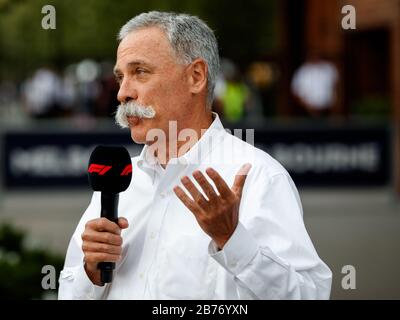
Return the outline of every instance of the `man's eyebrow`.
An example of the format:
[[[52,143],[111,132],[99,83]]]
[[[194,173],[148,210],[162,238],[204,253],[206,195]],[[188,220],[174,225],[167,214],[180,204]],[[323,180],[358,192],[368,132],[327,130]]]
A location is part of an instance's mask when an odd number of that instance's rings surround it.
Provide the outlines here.
[[[152,65],[147,62],[143,60],[135,60],[127,63],[127,67],[130,68],[137,66],[144,66],[153,67]],[[113,71],[115,75],[121,75],[122,73],[122,71],[118,68],[116,67],[115,66]]]
[[[150,66],[152,65],[147,62],[143,60],[135,60],[133,61],[132,61],[127,64],[128,66],[129,67],[130,67],[138,65],[143,65]]]

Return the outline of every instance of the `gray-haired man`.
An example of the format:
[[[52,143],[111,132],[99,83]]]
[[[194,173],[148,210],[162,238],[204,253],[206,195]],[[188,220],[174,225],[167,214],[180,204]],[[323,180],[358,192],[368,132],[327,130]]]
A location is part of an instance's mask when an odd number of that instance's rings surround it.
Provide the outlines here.
[[[119,219],[118,225],[100,217],[100,195],[95,192],[89,206],[82,217],[70,242],[64,268],[60,277],[59,299],[326,299],[330,296],[331,272],[318,256],[304,226],[300,199],[295,186],[287,171],[266,153],[227,133],[216,114],[211,111],[215,81],[219,66],[217,42],[211,29],[197,17],[172,13],[148,12],[133,18],[120,31],[115,74],[120,85],[118,99],[121,104],[116,115],[116,122],[123,127],[129,127],[133,141],[145,144],[140,156],[132,158],[133,173],[131,186],[120,195],[119,212],[125,217]],[[113,283],[105,285],[101,284],[97,264],[102,261],[117,262]]]

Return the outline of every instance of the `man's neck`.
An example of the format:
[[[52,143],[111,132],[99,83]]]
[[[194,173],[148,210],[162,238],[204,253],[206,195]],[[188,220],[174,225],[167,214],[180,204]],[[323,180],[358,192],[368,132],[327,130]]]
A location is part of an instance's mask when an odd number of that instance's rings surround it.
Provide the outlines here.
[[[161,161],[157,154],[154,155],[160,160],[161,166],[165,169],[170,159],[181,156],[190,150],[201,137],[208,128],[209,128],[213,121],[213,116],[210,110],[209,112],[201,114],[201,116],[195,117],[188,123],[190,123],[187,128],[179,126],[178,132],[176,137],[170,137],[166,142],[165,146],[167,150],[163,150],[165,153],[165,160]],[[190,139],[187,141],[180,141],[178,139],[180,131],[186,129],[190,129],[196,131],[196,139]],[[170,146],[171,142],[176,146],[176,151],[174,147],[173,150],[174,150],[173,154],[169,154],[171,149]]]

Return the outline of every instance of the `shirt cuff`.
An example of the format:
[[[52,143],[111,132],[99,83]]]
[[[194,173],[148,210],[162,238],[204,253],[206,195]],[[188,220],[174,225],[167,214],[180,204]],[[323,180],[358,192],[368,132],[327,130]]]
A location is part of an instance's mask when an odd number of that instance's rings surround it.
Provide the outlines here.
[[[227,241],[222,250],[218,251],[218,247],[214,241],[210,242],[208,249],[209,254],[213,258],[224,268],[235,276],[239,274],[255,257],[259,249],[257,242],[246,228],[239,222],[234,232],[228,241]]]
[[[100,298],[106,287],[106,285],[102,286],[98,286],[92,283],[87,274],[84,268],[84,262],[78,266],[67,270],[63,270],[61,276],[64,281],[69,281],[73,282],[72,291],[73,295],[73,299],[90,300],[100,299]]]

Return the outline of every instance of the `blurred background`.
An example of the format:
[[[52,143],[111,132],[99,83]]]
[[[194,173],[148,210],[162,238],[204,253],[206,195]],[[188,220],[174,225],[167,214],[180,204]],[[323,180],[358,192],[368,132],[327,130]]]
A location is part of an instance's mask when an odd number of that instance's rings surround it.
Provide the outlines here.
[[[251,0],[241,1],[217,0],[135,0],[64,0],[0,0],[0,296],[19,299],[54,299],[57,290],[44,290],[41,286],[43,265],[54,265],[58,277],[70,237],[91,196],[85,173],[89,155],[96,144],[113,143],[126,145],[133,156],[140,152],[141,146],[132,144],[128,131],[119,130],[112,119],[117,106],[116,95],[118,89],[112,73],[117,45],[116,35],[122,25],[136,14],[152,10],[175,11],[198,15],[214,30],[220,45],[221,70],[215,91],[217,98],[213,107],[221,116],[227,128],[255,128],[255,144],[270,153],[288,169],[299,189],[303,202],[306,227],[320,256],[333,270],[332,299],[400,299],[400,293],[400,118],[400,0]],[[44,5],[53,5],[56,15],[55,29],[43,29],[42,21],[49,11],[41,12]],[[356,272],[355,289],[343,289],[342,282],[349,264]],[[352,5],[355,10],[355,29],[344,28],[349,17],[344,5]]]

